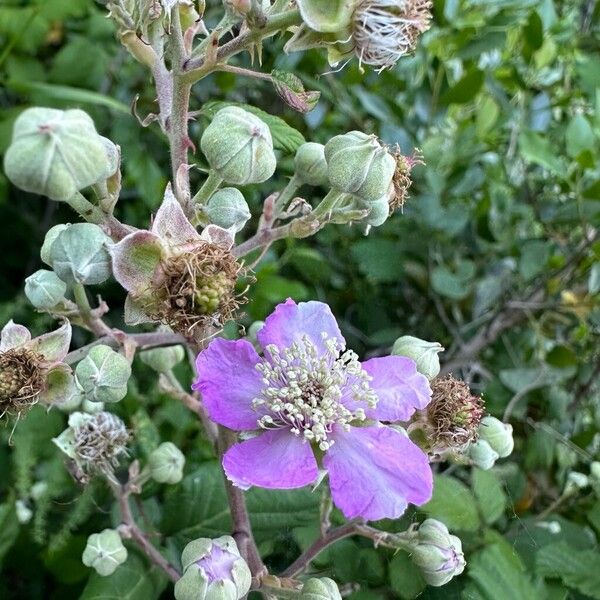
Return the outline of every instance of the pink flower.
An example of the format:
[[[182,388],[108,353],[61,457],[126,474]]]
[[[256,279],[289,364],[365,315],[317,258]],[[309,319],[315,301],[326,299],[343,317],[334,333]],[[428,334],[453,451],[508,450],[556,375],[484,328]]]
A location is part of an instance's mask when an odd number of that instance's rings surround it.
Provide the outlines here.
[[[252,486],[286,489],[303,487],[318,482],[321,467],[328,475],[333,500],[347,518],[362,517],[369,520],[400,517],[409,503],[420,505],[431,499],[432,475],[426,455],[402,432],[381,423],[407,421],[416,409],[423,409],[430,400],[431,392],[427,379],[416,371],[415,363],[411,359],[395,356],[376,358],[360,363],[355,353],[345,349],[345,341],[328,306],[319,302],[297,303],[290,300],[277,306],[258,334],[258,340],[264,351],[262,358],[248,341],[213,340],[197,359],[198,378],[193,387],[202,393],[203,402],[212,420],[235,431],[257,434],[231,447],[223,456],[223,468],[230,481],[244,490]]]

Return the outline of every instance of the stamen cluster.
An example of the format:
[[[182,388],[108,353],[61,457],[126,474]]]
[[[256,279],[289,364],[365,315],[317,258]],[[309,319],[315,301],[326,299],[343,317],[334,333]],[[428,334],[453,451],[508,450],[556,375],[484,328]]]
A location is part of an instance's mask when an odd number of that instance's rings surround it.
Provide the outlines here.
[[[260,413],[267,412],[257,420],[259,426],[266,429],[288,427],[294,435],[303,437],[306,441],[315,442],[322,451],[326,451],[334,442],[329,437],[335,424],[348,430],[352,421],[365,421],[365,407],[375,407],[378,398],[369,386],[370,376],[362,369],[356,353],[343,347],[338,340],[329,338],[323,333],[326,350],[323,354],[306,335],[284,350],[272,345],[267,346],[268,359],[258,364],[257,369],[261,372],[265,386],[258,397],[253,400],[252,405]],[[343,399],[364,405],[351,410],[343,404]]]
[[[431,16],[431,2],[427,0],[364,0],[358,5],[353,18],[353,38],[355,45],[355,52],[360,62],[376,67],[382,70],[393,67],[399,58],[414,51],[418,36],[429,29]]]

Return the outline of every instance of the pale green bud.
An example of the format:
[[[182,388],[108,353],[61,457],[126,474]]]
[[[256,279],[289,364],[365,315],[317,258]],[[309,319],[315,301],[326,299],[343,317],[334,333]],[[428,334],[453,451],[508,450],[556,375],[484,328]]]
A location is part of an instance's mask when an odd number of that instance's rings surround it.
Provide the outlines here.
[[[209,200],[205,210],[210,222],[225,229],[233,228],[237,232],[241,231],[251,216],[250,210],[246,201],[243,195],[238,189],[230,187],[226,187],[214,193]]]
[[[105,345],[97,345],[92,348],[84,359],[78,363],[75,371],[76,379],[87,399],[94,402],[103,402],[108,403],[117,402],[123,399],[127,393],[127,382],[131,375],[131,366],[126,358]]]
[[[508,457],[512,452],[514,448],[514,442],[512,432],[513,430],[511,425],[503,422],[491,416],[487,416],[482,419],[478,432],[481,439],[486,441],[495,452],[502,458]]]
[[[71,225],[65,224],[59,224],[50,228],[47,232],[42,246],[40,252],[40,256],[42,261],[46,264],[52,267],[51,249],[54,242],[57,238],[59,234]]]
[[[150,454],[148,464],[152,478],[159,483],[177,484],[183,477],[183,470],[185,463],[185,458],[181,451],[171,442],[166,442],[162,444]]]
[[[40,309],[50,309],[55,306],[63,299],[67,288],[66,284],[52,271],[42,270],[37,271],[25,279],[25,294],[34,307]]]
[[[167,373],[185,358],[185,351],[183,346],[179,345],[174,346],[160,347],[142,351],[139,355],[142,362],[150,367],[155,371],[159,373]]]
[[[8,177],[14,185],[26,191],[44,195],[54,200],[68,200],[80,190],[91,185],[100,179],[108,167],[108,159],[106,149],[89,116],[81,110],[59,110],[35,107],[26,110],[15,120],[12,141],[4,157],[4,168]]]
[[[230,106],[220,110],[203,133],[200,144],[210,166],[226,183],[239,185],[264,182],[272,176],[276,167],[276,162],[270,130],[262,120],[249,112],[238,107]]]
[[[360,202],[361,207],[369,210],[368,216],[364,219],[365,223],[374,227],[380,226],[387,220],[390,215],[390,208],[388,196],[386,195],[373,202]]]
[[[311,578],[305,582],[302,588],[299,600],[342,600],[337,584],[331,578]]]
[[[106,137],[100,136],[100,139],[105,149],[107,159],[106,168],[104,172],[101,176],[98,181],[106,180],[116,173],[120,163],[120,152],[118,146]]]
[[[202,538],[190,542],[184,549],[182,556],[183,576],[175,585],[175,600],[239,600],[247,595],[251,585],[252,577],[249,567],[241,556],[234,539],[228,535],[216,539]]]
[[[395,341],[391,353],[394,355],[404,356],[410,358],[415,361],[418,371],[430,380],[434,379],[440,373],[440,362],[438,354],[445,349],[437,342],[430,342],[411,336],[402,336]]]
[[[335,136],[325,146],[324,152],[328,167],[328,178],[333,189],[347,193],[353,194],[365,202],[374,202],[389,193],[396,166],[396,162],[393,156],[382,146],[374,135],[368,135],[358,131],[353,131],[346,134]]]
[[[426,519],[420,526],[417,532],[411,552],[411,558],[414,564],[420,569],[424,579],[429,585],[437,587],[444,585],[450,581],[453,577],[462,573],[466,564],[464,558],[460,539],[450,534],[446,526],[442,523],[434,519]]]
[[[79,283],[89,285],[99,284],[107,280],[111,274],[111,265],[108,247],[111,242],[101,228],[91,223],[78,223],[69,226],[60,232],[52,244],[50,252],[51,265],[59,277],[68,284]]]
[[[474,465],[484,470],[488,470],[492,468],[499,457],[498,453],[492,449],[488,442],[482,439],[480,439],[468,446],[468,455]]]
[[[339,32],[344,30],[350,26],[356,2],[345,0],[297,0],[297,4],[304,22],[310,29],[320,32]]]
[[[325,159],[324,146],[321,144],[308,142],[301,145],[298,149],[295,156],[295,175],[302,183],[313,186],[321,186],[328,184],[327,169],[327,163]]]
[[[110,529],[106,529],[99,533],[93,534],[88,537],[87,544],[82,556],[82,561],[84,565],[94,568],[99,575],[104,576],[110,575],[122,564],[127,560],[127,550],[123,544],[120,536],[117,531]]]

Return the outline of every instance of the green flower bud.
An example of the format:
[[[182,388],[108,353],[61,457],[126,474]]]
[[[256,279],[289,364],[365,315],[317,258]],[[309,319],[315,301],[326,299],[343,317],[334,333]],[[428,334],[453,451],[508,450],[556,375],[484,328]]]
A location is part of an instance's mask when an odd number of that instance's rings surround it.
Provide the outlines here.
[[[388,196],[386,195],[373,202],[360,202],[360,208],[364,208],[370,210],[364,221],[369,225],[376,227],[380,226],[387,220],[390,215],[390,208]]]
[[[165,442],[150,454],[148,464],[152,478],[159,483],[177,484],[183,477],[183,470],[185,463],[185,459],[181,451],[172,442]]]
[[[155,371],[159,373],[167,373],[185,358],[185,349],[180,345],[175,346],[161,347],[142,351],[139,356],[143,363],[149,366]]]
[[[107,158],[106,169],[98,181],[102,181],[107,179],[114,175],[118,168],[120,163],[120,152],[118,146],[106,137],[100,136],[100,139],[105,149],[106,157]]]
[[[81,110],[58,110],[46,108],[31,108],[24,111],[15,121],[12,140],[4,158],[4,168],[8,177],[14,185],[28,192],[45,195],[54,200],[68,200],[78,191],[93,184],[101,178],[108,168],[108,159],[106,149],[89,116]]]
[[[110,529],[106,529],[99,533],[93,534],[88,537],[87,544],[82,556],[82,561],[84,565],[94,568],[99,575],[104,576],[110,575],[122,564],[127,560],[127,550],[123,544],[120,536],[117,531]]]
[[[304,583],[300,596],[300,600],[341,600],[341,595],[337,585],[331,578],[311,578]]]
[[[470,445],[468,449],[468,455],[474,465],[484,470],[488,470],[492,468],[499,457],[498,453],[492,449],[488,442],[482,439],[480,439]]]
[[[50,260],[53,268],[62,280],[70,284],[79,283],[89,285],[99,284],[107,280],[111,274],[111,265],[108,247],[111,242],[99,226],[89,223],[78,223],[69,226],[60,232],[52,244],[50,252]]]
[[[247,564],[240,554],[234,539],[228,535],[216,539],[200,538],[189,543],[185,548],[182,554],[183,577],[175,584],[175,600],[239,600],[247,594],[251,585],[252,576]]]
[[[71,225],[63,224],[59,224],[50,228],[47,232],[42,246],[40,252],[40,256],[42,261],[46,264],[52,267],[51,249],[54,242],[57,238],[61,232],[68,228]]]
[[[356,2],[345,0],[297,0],[297,4],[304,22],[312,30],[320,32],[339,32],[344,30],[349,27]]]
[[[302,183],[313,186],[321,186],[328,184],[327,169],[327,163],[325,159],[324,146],[321,144],[308,142],[301,145],[298,149],[295,156],[295,175]]]
[[[201,148],[207,159],[211,168],[227,183],[237,185],[264,182],[272,176],[276,167],[276,159],[274,154],[271,134],[267,125],[260,119],[249,112],[238,107],[231,106],[222,109],[217,113],[210,124],[205,130],[201,139]]]
[[[123,399],[127,393],[127,382],[131,375],[131,366],[126,358],[105,345],[97,345],[92,348],[84,359],[78,363],[75,372],[78,384],[89,401],[110,403],[117,402]]]
[[[64,297],[67,287],[65,283],[52,271],[42,270],[37,271],[33,274],[25,279],[25,294],[34,307],[40,309],[49,309],[57,305]]]
[[[237,232],[241,231],[251,216],[248,205],[243,195],[238,189],[230,187],[226,187],[213,194],[209,200],[205,210],[210,222],[225,229],[233,228]]]
[[[482,419],[479,429],[479,433],[480,439],[485,440],[496,453],[502,458],[508,457],[512,452],[514,448],[514,442],[512,432],[512,426],[497,419],[491,416],[487,416]]]
[[[396,162],[392,155],[382,146],[374,135],[368,135],[358,131],[353,131],[346,134],[335,136],[325,146],[324,152],[328,167],[328,173],[329,181],[333,189],[347,193],[353,194],[365,202],[374,202],[388,194],[396,168]]]
[[[444,524],[434,519],[427,519],[419,526],[411,553],[412,562],[420,569],[424,579],[429,585],[437,587],[445,585],[454,577],[462,573],[466,564],[464,558],[460,539],[450,534],[448,530]]]
[[[440,363],[438,354],[445,349],[437,342],[430,342],[411,336],[402,336],[395,341],[391,353],[394,355],[405,356],[415,361],[418,371],[424,375],[430,380],[434,379],[440,373]]]

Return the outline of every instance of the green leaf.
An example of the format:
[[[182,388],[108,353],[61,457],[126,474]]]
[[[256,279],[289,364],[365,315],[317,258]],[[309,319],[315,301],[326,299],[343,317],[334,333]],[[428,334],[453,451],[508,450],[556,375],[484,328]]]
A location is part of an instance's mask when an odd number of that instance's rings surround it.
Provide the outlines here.
[[[401,276],[403,272],[402,261],[397,258],[391,260],[391,257],[396,257],[399,251],[398,245],[395,241],[373,238],[368,238],[359,241],[353,245],[351,251],[361,273],[374,282],[393,282],[398,280]]]
[[[299,112],[304,113],[311,111],[317,104],[321,94],[317,91],[306,91],[301,80],[294,74],[286,71],[276,70],[272,70],[271,75],[273,84],[278,94],[290,107]]]
[[[595,599],[600,599],[600,554],[595,550],[578,551],[565,542],[560,542],[544,547],[538,552],[536,562],[536,570],[539,575],[550,578],[560,578],[564,584],[577,590],[583,594]]]
[[[476,501],[470,490],[462,483],[456,479],[445,475],[439,475],[434,478],[433,498],[421,508],[428,516],[442,521],[450,530],[465,531],[474,531],[479,527],[480,521]]]
[[[543,25],[540,17],[536,11],[533,11],[530,15],[529,19],[524,28],[524,35],[530,48],[537,50],[542,46],[544,39]]]
[[[389,573],[390,585],[392,589],[397,595],[397,597],[403,600],[411,600],[418,597],[422,592],[426,585],[421,575],[420,571],[412,562],[406,552],[402,551],[398,551],[393,558],[389,565]]]
[[[444,265],[436,266],[431,273],[431,285],[436,292],[442,295],[455,300],[460,300],[465,298],[472,292],[472,279],[475,273],[475,268],[473,263],[469,261],[461,261],[454,272]]]
[[[156,568],[148,569],[142,559],[131,552],[126,562],[118,568],[112,575],[105,577],[96,573],[92,574],[79,600],[154,600],[160,596],[166,584],[164,577],[160,574]]]
[[[522,564],[517,555],[508,543],[500,541],[487,547],[470,558],[468,574],[475,584],[483,600],[497,600],[506,598],[512,600],[526,600],[541,599],[526,573]]]
[[[593,150],[595,141],[595,137],[591,126],[586,118],[582,115],[577,115],[571,119],[565,133],[567,152],[571,157],[575,158],[582,152],[586,150]]]
[[[475,467],[472,472],[472,483],[473,491],[478,503],[480,512],[486,524],[491,524],[498,520],[503,514],[507,503],[507,498],[502,483],[493,471],[484,471]]]
[[[5,555],[9,551],[16,540],[19,533],[19,523],[17,519],[15,506],[14,502],[6,502],[0,505],[0,566]]]
[[[211,118],[220,110],[228,106],[236,106],[248,111],[263,120],[269,128],[273,139],[274,147],[292,155],[296,151],[299,146],[305,143],[305,139],[301,133],[287,124],[283,119],[272,115],[258,108],[244,103],[221,101],[211,101],[204,104],[202,108],[202,113]]]
[[[484,77],[484,73],[477,68],[473,68],[466,73],[463,77],[443,94],[441,99],[442,103],[449,104],[453,103],[462,104],[470,102],[477,94],[483,85]]]
[[[523,131],[519,137],[519,146],[520,152],[523,158],[528,161],[537,164],[550,171],[557,176],[564,176],[566,171],[564,163],[557,155],[556,149],[550,141],[538,134],[531,131]]]

